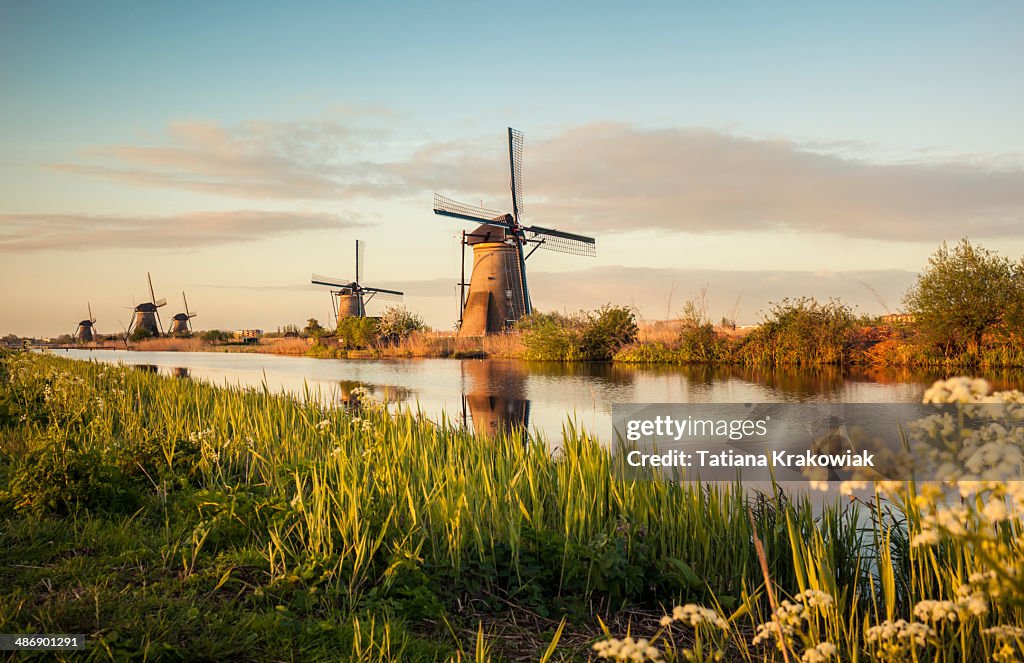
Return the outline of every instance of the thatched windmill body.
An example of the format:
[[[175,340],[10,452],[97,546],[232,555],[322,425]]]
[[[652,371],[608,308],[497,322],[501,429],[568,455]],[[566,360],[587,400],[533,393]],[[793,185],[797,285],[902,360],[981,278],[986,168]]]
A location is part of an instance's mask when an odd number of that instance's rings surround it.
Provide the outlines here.
[[[336,322],[348,317],[366,317],[366,304],[373,299],[377,298],[396,301],[401,299],[404,293],[400,291],[385,289],[362,284],[360,280],[363,274],[363,260],[365,252],[365,242],[356,239],[355,264],[355,279],[351,281],[317,274],[312,274],[311,283],[317,285],[322,285],[331,287],[332,305]]]
[[[162,325],[159,319],[159,309],[167,304],[166,299],[156,300],[152,282],[151,275],[147,272],[148,285],[152,300],[133,306],[134,314],[132,320],[126,332],[126,336],[130,336],[134,331],[141,328],[149,331],[152,336],[157,337],[161,336],[161,329]]]
[[[505,331],[523,316],[532,313],[532,304],[526,276],[526,260],[538,249],[592,257],[596,255],[594,238],[537,226],[524,226],[521,220],[524,210],[522,187],[523,134],[509,127],[508,137],[512,203],[512,213],[504,213],[457,202],[435,193],[434,213],[482,224],[471,232],[463,232],[462,247],[471,246],[473,250],[473,264],[470,280],[466,283],[464,268],[461,282],[459,336],[478,336]]]
[[[94,327],[96,320],[91,311],[91,304],[87,303],[87,307],[89,315],[87,319],[80,321],[73,337],[80,342],[91,342],[95,340],[95,332]]]
[[[190,320],[198,315],[197,313],[189,310],[186,296],[183,290],[182,294],[184,306],[184,313],[179,313],[174,315],[171,320],[171,326],[168,334],[174,336],[186,336],[191,335],[192,331]]]

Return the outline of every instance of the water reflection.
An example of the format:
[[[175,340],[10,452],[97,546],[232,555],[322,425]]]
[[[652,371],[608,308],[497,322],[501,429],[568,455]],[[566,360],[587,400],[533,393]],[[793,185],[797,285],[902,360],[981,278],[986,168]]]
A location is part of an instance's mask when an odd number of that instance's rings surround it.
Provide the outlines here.
[[[483,360],[404,359],[329,360],[250,353],[105,351],[101,353],[74,349],[65,354],[75,358],[140,366],[139,370],[164,372],[216,384],[261,388],[264,384],[273,391],[320,398],[346,406],[356,406],[361,394],[394,406],[417,408],[433,420],[461,418],[479,432],[496,432],[524,428],[537,429],[550,440],[557,439],[568,419],[607,441],[611,436],[612,403],[780,403],[803,402],[869,403],[918,401],[932,381],[961,373],[954,371],[825,367],[791,368],[724,366],[652,366]],[[1020,388],[1024,383],[1021,371],[980,371],[999,389]]]
[[[519,431],[525,436],[529,426],[530,402],[526,397],[527,372],[525,366],[519,363],[482,360],[469,360],[461,362],[463,377],[468,379],[463,399],[474,429],[480,435],[491,435]]]

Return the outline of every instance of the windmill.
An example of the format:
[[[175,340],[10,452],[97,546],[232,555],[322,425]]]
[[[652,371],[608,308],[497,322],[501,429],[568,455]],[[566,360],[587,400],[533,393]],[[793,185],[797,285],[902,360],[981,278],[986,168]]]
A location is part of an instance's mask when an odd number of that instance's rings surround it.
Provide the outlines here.
[[[189,311],[186,295],[182,292],[185,311],[174,315],[171,320],[171,326],[168,334],[175,336],[184,336],[191,335],[192,331],[190,319],[197,316],[197,313]]]
[[[73,336],[77,340],[81,342],[90,342],[96,339],[95,338],[94,325],[96,321],[91,311],[91,305],[87,301],[87,306],[89,315],[88,318],[79,322],[77,329]]]
[[[404,292],[362,285],[360,281],[363,270],[363,258],[365,251],[365,242],[356,239],[355,266],[355,279],[351,281],[316,274],[312,274],[311,283],[331,287],[332,305],[336,322],[347,317],[366,317],[366,304],[375,297],[388,300],[400,300]]]
[[[147,276],[151,300],[134,306],[134,315],[126,332],[126,336],[130,336],[134,331],[141,328],[149,331],[152,336],[159,337],[161,334],[161,325],[158,309],[166,305],[166,299],[156,300],[154,291],[150,274],[147,271]]]
[[[521,219],[524,211],[522,188],[523,133],[509,127],[508,138],[512,201],[512,213],[504,213],[461,203],[435,193],[434,200],[434,213],[482,224],[471,232],[462,232],[463,274],[461,279],[459,336],[477,336],[504,331],[523,316],[532,313],[532,305],[526,277],[525,261],[538,249],[592,257],[596,255],[595,240],[589,237],[536,226],[524,226]],[[473,247],[473,265],[469,284],[465,282],[464,254],[466,245]],[[468,298],[464,289],[469,285]]]

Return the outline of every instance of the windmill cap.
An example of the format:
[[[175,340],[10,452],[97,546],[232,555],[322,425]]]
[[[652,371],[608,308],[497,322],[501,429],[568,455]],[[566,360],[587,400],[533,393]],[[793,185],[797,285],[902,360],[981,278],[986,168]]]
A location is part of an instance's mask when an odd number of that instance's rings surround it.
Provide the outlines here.
[[[506,238],[506,229],[502,227],[486,224],[482,224],[466,235],[466,243],[471,245],[488,242],[503,242]]]

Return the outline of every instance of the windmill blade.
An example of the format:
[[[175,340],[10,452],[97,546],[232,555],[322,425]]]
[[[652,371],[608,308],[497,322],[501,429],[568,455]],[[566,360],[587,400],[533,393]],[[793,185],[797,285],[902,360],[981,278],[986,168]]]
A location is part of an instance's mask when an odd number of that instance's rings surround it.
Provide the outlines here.
[[[366,290],[368,295],[365,300],[367,303],[373,299],[377,299],[387,301],[393,301],[398,302],[402,301],[402,295],[388,292],[374,291]]]
[[[356,261],[355,282],[359,283],[361,279],[365,277],[365,274],[363,268],[365,249],[365,242],[356,239]]]
[[[347,288],[352,288],[355,284],[354,282],[347,279],[343,279],[335,277],[313,274],[311,278],[311,284],[323,285],[332,287]]]
[[[151,276],[149,272],[147,272],[147,276],[149,288],[151,295],[151,300],[156,306],[156,300],[153,286]]]
[[[87,306],[89,314],[89,320],[94,323],[96,322],[91,310],[91,303],[87,302]]]
[[[159,300],[154,301],[154,306],[158,308],[161,307],[165,306],[167,304],[167,300],[164,298],[162,298]]]
[[[366,286],[365,286],[360,289],[367,292],[378,293],[398,296],[400,297],[404,295],[404,293],[400,291],[386,289]]]
[[[514,221],[511,215],[484,208],[461,203],[435,193],[434,200],[434,210],[435,214],[457,218],[487,224],[499,226],[511,229],[514,227]]]
[[[190,317],[189,309],[187,301],[187,298],[184,291],[182,291],[183,300],[185,309],[185,314]]]
[[[536,240],[539,248],[556,252],[592,257],[596,257],[596,243],[593,238],[581,235],[535,226],[523,229],[527,232],[532,234],[531,240]]]
[[[522,166],[523,144],[523,134],[509,126],[508,130],[512,196],[513,204],[513,214],[517,221],[524,212],[524,207],[522,189]]]

